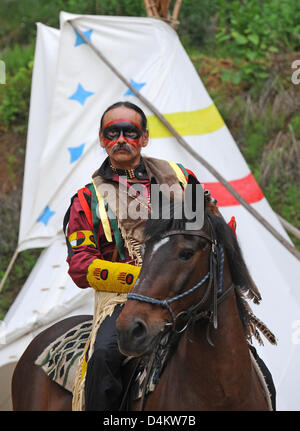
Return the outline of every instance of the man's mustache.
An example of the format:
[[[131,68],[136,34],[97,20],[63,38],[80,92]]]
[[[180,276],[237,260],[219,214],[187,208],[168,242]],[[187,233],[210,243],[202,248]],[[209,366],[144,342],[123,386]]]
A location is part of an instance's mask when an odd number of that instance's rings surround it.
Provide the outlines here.
[[[123,149],[121,150],[125,150],[131,153],[132,154],[134,152],[130,145],[126,143],[119,143],[112,147],[111,154],[112,152],[112,154],[118,150]]]

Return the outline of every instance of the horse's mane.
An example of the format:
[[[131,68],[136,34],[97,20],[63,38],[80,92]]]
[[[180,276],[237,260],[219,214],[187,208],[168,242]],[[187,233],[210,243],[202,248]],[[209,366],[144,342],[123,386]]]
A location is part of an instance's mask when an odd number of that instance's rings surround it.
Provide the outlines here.
[[[204,224],[201,230],[210,235],[210,225],[208,219],[209,218],[217,240],[222,246],[225,252],[227,258],[232,280],[236,287],[235,291],[238,309],[245,335],[248,341],[252,342],[252,335],[256,338],[260,344],[264,344],[257,330],[258,328],[263,334],[272,344],[276,344],[275,337],[262,321],[261,321],[253,314],[246,297],[252,300],[255,304],[259,304],[261,300],[261,295],[252,278],[243,257],[240,247],[232,229],[226,222],[222,216],[218,216],[214,214],[206,207],[204,217]],[[146,224],[145,229],[146,238],[149,243],[156,241],[161,235],[173,230],[186,230],[186,223],[191,221],[184,216],[178,219],[173,216],[176,214],[176,205],[171,204],[170,213],[170,218],[149,219]]]

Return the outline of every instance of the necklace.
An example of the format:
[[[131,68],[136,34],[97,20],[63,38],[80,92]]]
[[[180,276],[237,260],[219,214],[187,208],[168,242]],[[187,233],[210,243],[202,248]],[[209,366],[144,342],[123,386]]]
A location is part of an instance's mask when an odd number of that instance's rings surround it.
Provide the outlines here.
[[[126,176],[126,177],[131,179],[136,178],[135,174],[135,170],[133,169],[120,169],[113,167],[110,163],[110,166],[113,172],[120,176]]]

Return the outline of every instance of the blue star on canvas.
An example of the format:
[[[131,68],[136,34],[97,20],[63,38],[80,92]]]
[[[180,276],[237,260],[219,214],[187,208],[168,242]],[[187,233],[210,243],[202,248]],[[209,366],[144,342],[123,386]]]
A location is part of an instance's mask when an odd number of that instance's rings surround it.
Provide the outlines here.
[[[70,153],[70,163],[72,163],[78,160],[82,155],[84,150],[85,144],[85,143],[82,144],[76,147],[68,147],[68,149]]]
[[[75,30],[75,31],[76,36],[75,47],[80,45],[82,44],[86,44],[87,42],[81,37],[79,33]],[[86,37],[89,41],[91,39],[91,35],[93,31],[91,28],[90,30],[84,31],[81,32],[86,36]]]
[[[55,214],[55,211],[52,211],[48,205],[47,205],[44,210],[40,217],[37,220],[37,222],[43,222],[46,227],[49,222],[50,218]]]
[[[132,79],[130,79],[130,84],[138,91],[140,91],[146,84],[146,82],[138,83],[136,82]],[[131,89],[129,87],[128,89],[124,94],[124,96],[131,95],[135,96],[135,95]]]
[[[81,84],[79,83],[77,87],[77,89],[69,98],[70,100],[74,100],[78,101],[81,105],[84,105],[86,99],[96,93],[85,90]]]

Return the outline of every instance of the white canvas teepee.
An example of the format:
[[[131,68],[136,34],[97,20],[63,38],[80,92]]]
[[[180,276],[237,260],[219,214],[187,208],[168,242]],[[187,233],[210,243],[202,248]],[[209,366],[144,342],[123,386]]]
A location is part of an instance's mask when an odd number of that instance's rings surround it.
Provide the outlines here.
[[[139,91],[158,108],[191,146],[222,174],[242,195],[258,211],[288,240],[287,235],[263,195],[225,124],[219,114],[182,46],[175,31],[162,21],[156,19],[100,16],[83,16],[61,13],[60,31],[38,24],[38,28],[32,88],[19,242],[19,251],[38,246],[45,248],[22,290],[6,316],[2,326],[2,343],[0,351],[0,379],[9,373],[31,339],[44,328],[69,315],[93,313],[93,291],[76,288],[67,273],[66,248],[62,232],[62,220],[72,195],[81,187],[90,181],[90,176],[100,165],[106,156],[98,144],[98,133],[100,116],[106,107],[119,100],[128,100],[140,105],[148,117],[151,143],[144,149],[144,154],[181,163],[192,171],[218,201],[220,209],[226,220],[236,216],[238,238],[251,273],[261,292],[263,300],[260,306],[253,305],[253,312],[266,323],[278,338],[278,346],[255,346],[272,372],[277,390],[278,410],[300,410],[300,398],[298,394],[300,379],[297,363],[300,357],[300,263],[263,226],[229,195],[210,173],[186,152],[159,121],[111,71],[96,55],[70,24],[70,19],[126,78]],[[9,395],[9,388],[2,391],[2,408],[6,408]]]

